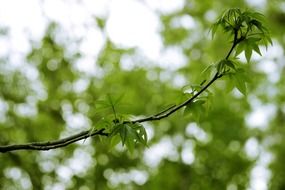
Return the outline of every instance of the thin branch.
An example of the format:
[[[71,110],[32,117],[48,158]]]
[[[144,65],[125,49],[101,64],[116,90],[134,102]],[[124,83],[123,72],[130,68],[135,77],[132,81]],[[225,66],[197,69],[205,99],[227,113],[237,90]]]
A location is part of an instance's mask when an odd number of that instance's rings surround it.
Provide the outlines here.
[[[3,153],[11,151],[20,150],[47,150],[54,149],[67,146],[68,145],[83,139],[86,139],[93,136],[98,135],[108,136],[108,133],[104,133],[105,128],[97,131],[87,130],[66,138],[58,140],[45,142],[37,142],[33,143],[21,144],[10,145],[0,146],[0,152]],[[129,123],[143,123],[143,122],[159,120],[165,118],[169,116],[188,104],[192,102],[202,93],[213,83],[219,78],[223,76],[222,75],[218,73],[216,73],[212,80],[207,83],[204,87],[193,96],[182,103],[176,106],[174,105],[158,113],[148,117],[131,121],[123,121],[124,124]]]
[[[149,121],[159,120],[167,117],[174,113],[183,107],[192,102],[202,93],[218,79],[222,77],[224,75],[221,73],[217,72],[211,80],[202,88],[193,96],[182,103],[169,109],[145,118],[139,119],[132,121],[126,121],[122,123],[140,123],[144,122]],[[232,53],[237,44],[241,42],[243,40],[242,38],[238,39],[238,31],[236,30],[234,34],[234,37],[233,44],[227,55],[225,59],[228,59]]]
[[[211,81],[210,81],[193,96],[182,103],[165,112],[162,112],[162,114],[157,114],[144,118],[131,121],[125,121],[122,123],[142,123],[148,121],[160,120],[169,116],[177,111],[188,104],[192,102],[202,93],[213,83],[219,78],[221,78],[223,75],[216,73],[214,77],[213,77]]]
[[[92,131],[94,132],[90,133],[90,130],[84,131],[74,135],[58,140],[53,141],[41,142],[37,142],[24,144],[20,144],[10,145],[0,146],[0,152],[3,153],[11,151],[20,150],[47,150],[54,149],[67,146],[68,145],[83,139],[86,139],[93,136],[98,135],[105,136],[109,136],[107,135],[109,134],[104,132],[105,129],[99,129],[101,130]]]
[[[106,129],[95,130],[91,129],[91,130],[84,131],[79,133],[59,140],[43,142],[37,142],[24,144],[20,144],[8,145],[0,146],[0,152],[2,153],[19,150],[38,150],[38,151],[54,149],[67,146],[68,145],[83,139],[86,139],[96,135],[103,136],[108,136],[109,134],[104,132],[105,130]],[[131,121],[123,121],[124,124],[129,123],[141,123],[145,122],[150,121],[160,120],[167,117],[171,115],[185,106],[191,103],[202,93],[218,79],[222,77],[224,75],[221,73],[217,72],[211,80],[202,88],[194,95],[190,98],[178,105],[174,105],[153,115],[144,118]],[[232,46],[225,59],[228,59],[236,46],[239,43],[243,40],[242,38],[238,39],[237,36],[238,36],[238,32],[236,30],[234,37],[233,45]],[[113,110],[115,115],[116,116],[115,110]]]
[[[238,30],[235,30],[234,35],[234,40],[232,46],[225,59],[227,60],[230,56],[236,45],[240,42],[238,38]]]
[[[167,111],[174,109],[172,108],[176,107],[176,105],[171,105],[173,106],[168,107],[164,110],[154,115],[154,116],[158,116],[163,114],[164,113],[169,112]]]
[[[108,136],[108,133],[104,133],[105,128],[97,131],[87,130],[66,138],[58,140],[45,142],[37,142],[33,143],[21,144],[10,145],[0,146],[0,152],[3,153],[11,151],[20,150],[47,150],[54,149],[67,146],[68,145],[83,139],[86,139],[93,136],[98,135]],[[222,75],[218,73],[216,73],[212,80],[207,83],[204,87],[193,96],[187,100],[180,104],[176,106],[175,105],[160,112],[151,116],[131,121],[125,121],[122,123],[142,123],[148,121],[152,121],[159,120],[165,118],[169,116],[188,104],[192,102],[202,93],[213,83],[219,78],[223,76]]]

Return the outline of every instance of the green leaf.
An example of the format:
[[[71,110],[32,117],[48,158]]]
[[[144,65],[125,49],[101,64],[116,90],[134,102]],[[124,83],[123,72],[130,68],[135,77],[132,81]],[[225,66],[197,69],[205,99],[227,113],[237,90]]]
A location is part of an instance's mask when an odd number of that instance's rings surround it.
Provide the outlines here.
[[[114,105],[118,105],[122,100],[124,96],[124,93],[120,94],[117,98],[115,98],[114,102],[113,100]]]
[[[238,68],[235,73],[234,72],[231,76],[231,78],[236,88],[244,95],[248,94],[247,93],[247,88],[246,83],[250,81],[250,79],[248,75],[244,69],[240,68]]]
[[[99,100],[95,101],[96,110],[100,111],[101,110],[108,108],[112,107],[111,106],[108,101],[104,100]]]
[[[125,125],[126,127],[127,132],[126,145],[128,149],[131,153],[133,153],[137,137],[137,133],[135,128],[132,127],[134,126],[127,124],[129,125]]]
[[[263,32],[267,29],[263,27],[261,22],[258,21],[254,19],[254,20],[251,21],[252,24],[257,27],[258,30],[261,30],[259,31],[263,33]]]
[[[273,45],[273,43],[269,35],[265,35],[266,40],[272,45]]]
[[[245,56],[248,63],[249,63],[251,58],[252,52],[252,50],[250,46],[247,46],[245,50]]]
[[[238,75],[236,75],[235,78],[235,84],[237,88],[242,94],[246,95],[247,91],[246,84],[245,80]]]
[[[220,73],[221,73],[225,66],[226,61],[225,60],[221,60],[220,63],[219,61],[216,67],[217,67],[217,72]]]
[[[219,25],[218,21],[217,23],[213,24],[211,28],[212,38],[213,39],[217,29],[218,29]]]
[[[143,144],[145,146],[147,146],[147,141],[148,139],[146,131],[144,127],[142,125],[139,129],[139,132],[137,133],[139,142]]]
[[[226,82],[226,92],[229,92],[233,90],[235,86],[234,79],[233,75],[235,74],[232,73],[228,73],[224,79]]]
[[[111,147],[112,147],[118,143],[118,135],[115,135],[119,133],[120,134],[120,138],[123,146],[126,145],[126,146],[130,152],[133,152],[136,143],[140,143],[144,145],[145,146],[147,146],[147,134],[145,129],[141,124],[137,123],[133,124],[119,124],[115,126],[111,133],[110,137],[112,137]]]
[[[119,133],[120,131],[121,142],[122,140],[122,145],[124,145],[128,135],[128,132],[127,125],[123,124],[119,125],[121,126],[120,129]]]
[[[201,115],[205,112],[205,107],[202,105],[207,101],[203,100],[198,100],[194,102],[192,102],[187,105],[186,106],[184,110],[184,115],[192,114],[190,115],[194,116],[194,119],[199,120]]]
[[[236,56],[238,55],[243,51],[244,51],[247,62],[251,62],[250,61],[252,55],[252,51],[254,51],[258,53],[260,55],[262,55],[260,51],[259,46],[256,44],[262,39],[260,38],[255,37],[251,37],[241,42],[237,47],[236,52]]]
[[[217,72],[221,73],[225,71],[225,66],[226,66],[234,70],[235,70],[235,66],[233,61],[228,59],[224,59],[222,60],[218,63],[216,67],[217,67]]]
[[[251,77],[249,73],[249,68],[239,68],[236,70],[236,74],[241,75],[244,80],[248,83],[251,81]]]
[[[235,70],[235,66],[233,61],[229,60],[226,60],[225,63],[226,65],[234,70]]]
[[[245,41],[241,41],[243,42],[239,43],[236,49],[235,57],[236,56],[238,56],[241,52],[245,50],[246,45]]]
[[[133,136],[136,141],[137,142],[143,144],[145,146],[147,146],[147,134],[145,129],[142,125],[138,123],[133,123],[135,124],[131,124],[130,127],[131,127],[130,129],[132,130],[132,134],[136,134]]]
[[[246,11],[247,14],[251,17],[256,19],[257,20],[264,22],[265,18],[264,15],[258,12],[252,12]]]
[[[111,138],[109,147],[112,148],[121,142],[121,139],[119,135],[115,135],[117,136],[114,136]]]
[[[134,138],[127,138],[126,143],[126,145],[130,153],[133,154],[134,150],[135,144]]]
[[[262,55],[258,46],[259,45],[253,44],[252,43],[253,50],[261,56],[262,56]]]
[[[270,36],[265,34],[263,39],[262,39],[267,49],[268,45],[268,43],[271,45],[273,45],[273,43],[270,37]]]
[[[250,44],[259,42],[261,39],[262,38],[256,37],[251,37],[247,39]]]
[[[118,124],[120,125],[115,125],[110,134],[110,137],[112,137],[119,133],[123,125],[124,124]]]

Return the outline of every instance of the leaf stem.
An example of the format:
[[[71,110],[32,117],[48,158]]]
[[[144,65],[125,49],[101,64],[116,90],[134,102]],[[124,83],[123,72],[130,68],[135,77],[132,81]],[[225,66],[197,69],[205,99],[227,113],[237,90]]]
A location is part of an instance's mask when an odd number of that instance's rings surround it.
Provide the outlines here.
[[[234,38],[232,46],[225,59],[226,59],[227,61],[235,47],[239,42],[238,38],[237,40],[238,34],[238,30],[235,29],[234,34]]]

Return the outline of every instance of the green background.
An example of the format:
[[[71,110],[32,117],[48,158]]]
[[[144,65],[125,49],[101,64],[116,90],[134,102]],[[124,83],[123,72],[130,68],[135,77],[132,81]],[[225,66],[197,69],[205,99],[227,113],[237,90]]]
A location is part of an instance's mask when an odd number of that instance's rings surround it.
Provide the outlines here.
[[[116,112],[122,115],[136,117],[150,115],[159,112],[169,105],[180,103],[184,98],[182,86],[175,85],[174,79],[178,77],[186,79],[186,84],[198,84],[205,79],[200,74],[207,66],[222,59],[226,54],[230,46],[229,39],[219,31],[212,40],[209,31],[214,20],[210,15],[216,18],[226,9],[235,7],[257,11],[265,15],[273,41],[273,46],[268,48],[268,53],[263,49],[264,56],[253,59],[250,64],[251,79],[246,96],[241,95],[237,90],[227,91],[223,80],[218,81],[209,89],[212,93],[212,102],[209,110],[200,114],[199,118],[189,115],[185,115],[180,111],[171,116],[160,121],[144,123],[149,136],[148,148],[138,146],[132,155],[119,144],[110,150],[109,140],[104,137],[88,139],[60,149],[45,152],[33,151],[17,151],[0,154],[0,189],[78,189],[82,190],[95,189],[169,189],[214,190],[261,189],[280,190],[285,189],[285,141],[285,68],[284,59],[285,35],[285,3],[281,0],[268,0],[263,7],[259,8],[242,1],[186,1],[183,9],[168,13],[158,13],[161,24],[160,34],[163,41],[163,48],[180,47],[188,63],[179,69],[166,69],[139,55],[136,48],[125,48],[115,44],[108,39],[94,64],[104,74],[97,76],[78,71],[74,65],[83,55],[79,53],[70,53],[67,48],[78,41],[60,41],[61,24],[50,22],[43,38],[38,42],[32,42],[33,48],[26,56],[26,62],[38,72],[38,77],[32,81],[23,70],[11,67],[9,62],[14,52],[10,52],[8,57],[0,57],[0,98],[1,102],[0,145],[40,141],[55,140],[81,131],[89,127],[96,127],[102,117],[112,117],[112,109],[103,108],[97,103],[109,94],[114,98],[122,96],[120,103],[116,106]],[[195,28],[188,29],[182,26],[173,26],[173,20],[189,14],[196,23]],[[67,127],[68,114],[83,115],[87,118],[84,127]],[[94,22],[104,31],[108,17],[94,18]],[[249,122],[251,114],[257,110],[265,111],[271,117],[259,116]],[[122,67],[122,60],[128,56],[134,65],[127,69]],[[1,38],[5,40],[10,30],[1,25]],[[83,90],[76,91],[74,86],[79,80]],[[258,181],[256,177],[261,176]]]

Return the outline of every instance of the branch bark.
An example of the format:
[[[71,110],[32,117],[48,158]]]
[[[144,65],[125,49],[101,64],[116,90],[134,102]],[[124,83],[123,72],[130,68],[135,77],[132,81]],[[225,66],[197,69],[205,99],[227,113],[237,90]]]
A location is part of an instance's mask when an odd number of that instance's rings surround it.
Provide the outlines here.
[[[0,152],[3,153],[18,150],[38,150],[40,151],[54,149],[67,146],[68,145],[83,139],[86,139],[93,136],[98,135],[105,136],[109,136],[107,135],[109,134],[104,132],[105,129],[101,129],[99,130],[93,130],[93,132],[92,132],[89,130],[80,132],[80,133],[74,135],[58,140],[43,142],[35,142],[31,143],[21,144],[10,145],[0,146]]]

